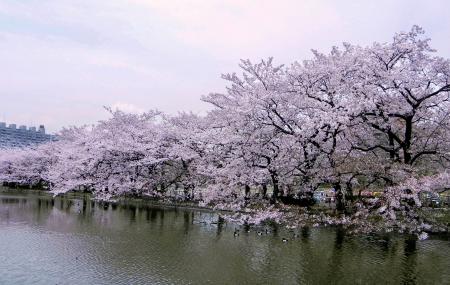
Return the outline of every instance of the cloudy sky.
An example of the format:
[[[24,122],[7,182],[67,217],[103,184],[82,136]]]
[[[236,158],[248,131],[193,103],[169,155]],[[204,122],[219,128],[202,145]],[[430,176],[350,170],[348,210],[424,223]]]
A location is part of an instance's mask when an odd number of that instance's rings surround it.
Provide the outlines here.
[[[286,63],[311,57],[311,48],[326,52],[332,46],[347,42],[364,45],[377,41],[389,41],[395,32],[407,30],[414,24],[423,26],[440,56],[450,57],[450,21],[448,17],[450,1],[380,0],[376,1],[288,0],[267,1],[263,0],[127,0],[87,0],[83,1],[53,0],[0,0],[0,121],[30,125],[45,124],[50,131],[56,131],[63,126],[91,123],[108,116],[101,106],[110,106],[133,112],[156,108],[166,112],[191,111],[202,114],[210,107],[198,99],[204,94],[223,91],[225,84],[219,74],[236,71],[240,58],[255,60],[274,56],[276,63]]]

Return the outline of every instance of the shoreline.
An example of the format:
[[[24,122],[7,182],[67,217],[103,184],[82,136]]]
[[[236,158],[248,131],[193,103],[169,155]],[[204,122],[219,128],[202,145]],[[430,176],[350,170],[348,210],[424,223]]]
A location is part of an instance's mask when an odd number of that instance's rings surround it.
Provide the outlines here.
[[[387,234],[393,232],[403,235],[414,235],[413,232],[402,231],[397,228],[385,229],[382,227],[377,228],[377,223],[369,222],[366,224],[367,228],[363,228],[354,221],[352,215],[348,216],[341,214],[333,213],[333,215],[326,214],[321,207],[305,207],[286,205],[280,203],[276,205],[275,209],[283,214],[283,219],[278,221],[269,220],[265,220],[259,223],[245,222],[245,220],[233,218],[237,216],[250,218],[253,215],[257,214],[257,210],[249,211],[235,211],[227,209],[218,209],[213,206],[199,206],[198,202],[186,201],[171,201],[167,199],[159,200],[144,196],[140,197],[120,197],[116,200],[108,201],[99,200],[94,198],[91,193],[85,192],[83,193],[74,191],[54,196],[49,190],[32,188],[16,188],[1,186],[0,193],[14,194],[20,192],[41,196],[46,195],[48,198],[61,197],[68,199],[87,199],[101,204],[116,205],[124,206],[128,204],[132,204],[164,209],[179,209],[217,214],[219,220],[221,219],[225,222],[230,222],[242,226],[257,227],[268,224],[273,223],[290,230],[302,228],[303,227],[322,228],[339,227],[343,228],[350,234]],[[436,226],[432,226],[430,229],[422,231],[428,235],[444,237],[444,239],[450,240],[449,220],[445,229],[442,225]],[[424,210],[442,213],[450,217],[450,209],[446,208],[427,208]]]

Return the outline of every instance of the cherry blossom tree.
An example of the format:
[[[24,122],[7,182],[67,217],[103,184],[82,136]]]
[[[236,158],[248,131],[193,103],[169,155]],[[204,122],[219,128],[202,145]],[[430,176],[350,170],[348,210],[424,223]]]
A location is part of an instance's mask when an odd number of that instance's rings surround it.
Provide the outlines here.
[[[362,47],[345,43],[342,48],[334,47],[328,55],[314,50],[312,59],[285,65],[276,65],[272,58],[255,63],[245,59],[240,62],[241,75],[234,73],[222,75],[228,85],[225,93],[212,93],[201,98],[213,107],[206,116],[184,113],[169,115],[154,110],[140,115],[109,110],[111,117],[92,126],[64,129],[59,135],[58,141],[28,149],[0,150],[0,180],[29,185],[47,185],[55,194],[75,190],[90,191],[103,200],[124,196],[176,197],[245,212],[252,199],[268,207],[260,217],[280,217],[276,202],[292,203],[309,196],[322,185],[332,185],[336,191],[338,203],[360,221],[367,220],[372,215],[379,215],[392,227],[402,224],[417,231],[424,229],[424,223],[419,214],[421,206],[419,195],[421,191],[434,191],[440,187],[447,187],[450,146],[450,60],[436,56],[421,28],[414,26],[410,31],[396,34],[391,42]],[[357,194],[370,187],[384,192],[380,199],[364,200]],[[255,188],[260,190],[260,197],[267,198],[271,191],[271,207],[266,200],[256,199]]]

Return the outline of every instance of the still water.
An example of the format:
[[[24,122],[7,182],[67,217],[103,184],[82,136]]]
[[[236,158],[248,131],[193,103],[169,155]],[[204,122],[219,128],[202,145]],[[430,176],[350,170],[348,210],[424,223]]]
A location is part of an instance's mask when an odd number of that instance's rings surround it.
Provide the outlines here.
[[[238,238],[233,235],[235,225],[220,223],[216,214],[203,211],[153,207],[137,202],[116,206],[95,203],[82,196],[52,197],[44,193],[3,189],[0,193],[0,284],[450,284],[450,240],[432,238],[425,241],[414,241],[397,235],[381,236],[349,236],[339,229],[298,229],[298,237],[294,238],[292,232],[279,228],[270,227],[268,234],[258,235],[256,231],[264,231],[266,228],[251,228],[249,233],[242,228]],[[283,237],[290,239],[286,244],[281,241]]]

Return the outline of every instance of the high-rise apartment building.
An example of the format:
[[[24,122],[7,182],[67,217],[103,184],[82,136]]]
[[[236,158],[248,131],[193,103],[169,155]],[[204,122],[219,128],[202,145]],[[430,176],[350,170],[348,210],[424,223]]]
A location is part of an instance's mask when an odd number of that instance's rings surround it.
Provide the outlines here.
[[[54,135],[46,134],[45,131],[45,127],[41,124],[37,130],[35,126],[28,128],[25,126],[19,126],[18,128],[16,124],[10,124],[8,127],[5,122],[0,122],[0,148],[26,147],[34,145],[51,141],[56,139]]]

